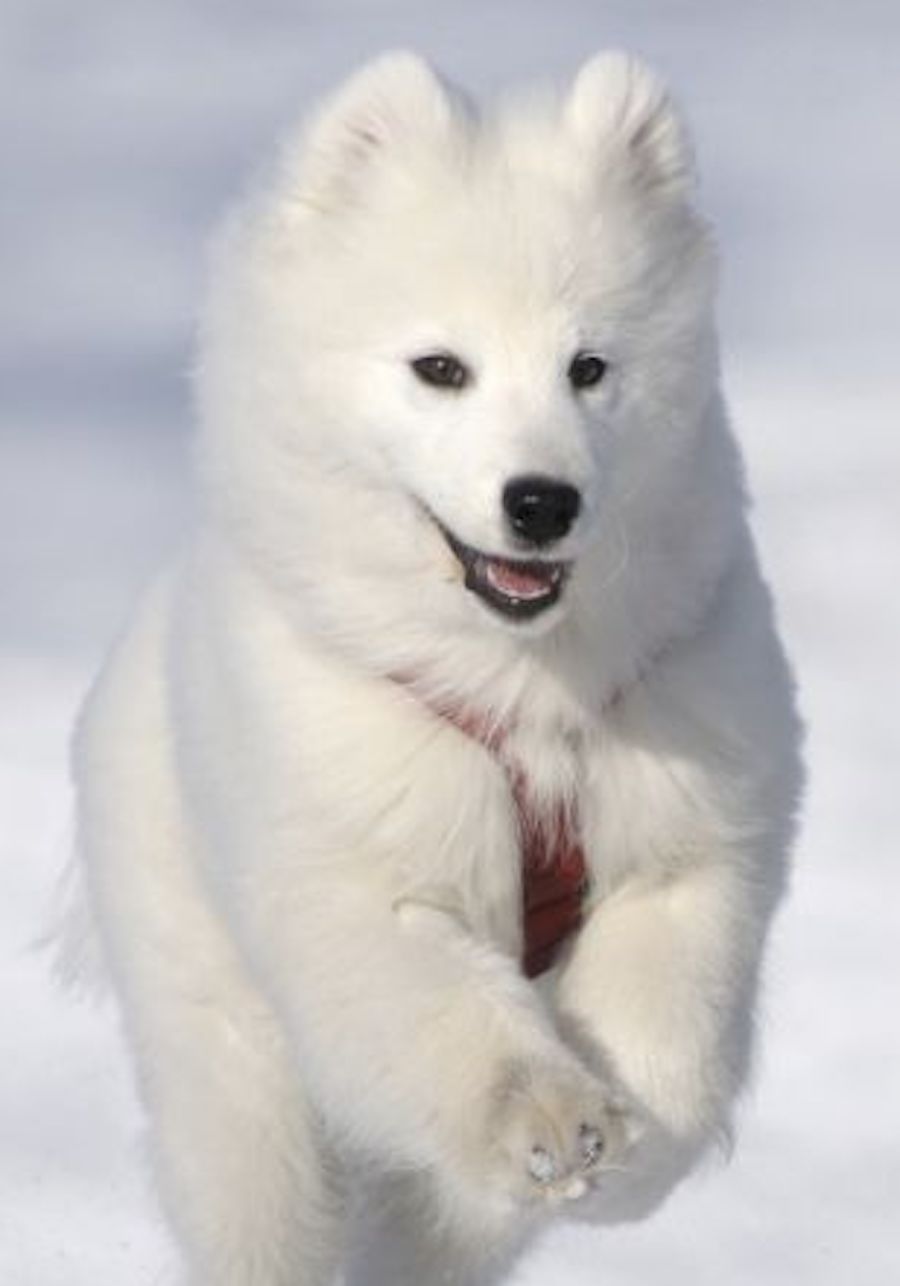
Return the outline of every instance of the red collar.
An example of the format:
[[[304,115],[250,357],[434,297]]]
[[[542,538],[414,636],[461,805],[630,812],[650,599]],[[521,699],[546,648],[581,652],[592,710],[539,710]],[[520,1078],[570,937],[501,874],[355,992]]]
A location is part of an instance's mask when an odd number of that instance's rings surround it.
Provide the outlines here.
[[[522,968],[527,977],[534,978],[551,968],[564,941],[580,927],[588,882],[585,854],[570,811],[561,805],[550,816],[536,808],[525,772],[501,754],[508,735],[508,729],[491,722],[472,710],[454,709],[427,701],[429,708],[494,754],[506,771],[516,806],[521,858],[523,925]]]

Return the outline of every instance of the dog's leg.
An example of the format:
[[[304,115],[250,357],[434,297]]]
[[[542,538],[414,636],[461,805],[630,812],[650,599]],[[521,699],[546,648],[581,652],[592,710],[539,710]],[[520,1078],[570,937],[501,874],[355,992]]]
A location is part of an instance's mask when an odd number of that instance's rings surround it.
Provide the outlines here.
[[[324,1286],[332,1281],[338,1250],[340,1211],[331,1169],[299,1077],[274,1018],[206,931],[205,917],[194,910],[179,949],[157,917],[177,915],[170,888],[144,905],[132,880],[127,917],[115,924],[112,935],[118,987],[127,997],[124,1015],[149,1121],[149,1148],[163,1205],[185,1251],[192,1282],[200,1286]]]
[[[440,1219],[467,1229],[470,1238],[499,1249],[529,1223],[586,1195],[596,1170],[617,1162],[630,1145],[627,1106],[559,1038],[535,989],[519,973],[518,961],[495,952],[439,912],[399,913],[368,895],[363,877],[355,872],[352,884],[333,874],[309,903],[310,916],[297,906],[284,928],[276,920],[256,939],[278,954],[274,985],[300,983],[281,993],[318,1102],[334,1131],[386,1168],[428,1171],[436,1193]],[[315,924],[310,913],[325,905],[329,913]]]
[[[732,1101],[746,1075],[752,1026],[752,1006],[759,946],[745,892],[728,870],[698,869],[652,886],[621,891],[596,909],[581,932],[556,990],[559,1013],[574,1045],[612,1069],[645,1115],[645,1130],[622,1172],[600,1177],[597,1215],[617,1218],[651,1210],[712,1140],[727,1135]]]
[[[750,1039],[759,931],[740,880],[727,870],[710,866],[631,891],[624,889],[597,907],[581,933],[557,991],[560,1008],[609,1051],[629,1087],[676,1137],[706,1136],[725,1125],[732,1096],[745,1076]]]
[[[183,1000],[175,1006],[167,1000],[165,1017],[143,1020],[150,1039],[140,1059],[144,1093],[152,1118],[150,1149],[164,1206],[186,1252],[192,1283],[202,1286],[331,1286],[339,1249],[338,1203],[316,1127],[288,1060],[266,1028],[240,1030],[225,1011],[206,1012]]]
[[[559,1010],[585,1042],[608,1056],[625,1085],[654,1123],[629,1167],[636,1192],[642,1170],[649,1179],[687,1167],[702,1148],[728,1133],[733,1102],[748,1074],[760,962],[771,916],[785,884],[785,858],[799,778],[795,728],[785,674],[775,645],[765,644],[764,623],[733,604],[707,625],[707,633],[660,664],[647,688],[638,687],[610,714],[604,739],[589,767],[599,881],[608,885],[578,937],[556,989]]]
[[[162,707],[149,664],[133,670],[127,655],[91,708],[81,730],[76,755],[80,841],[105,956],[115,982],[149,1120],[149,1143],[163,1200],[186,1253],[193,1283],[203,1286],[321,1286],[331,1281],[336,1255],[338,1209],[317,1128],[275,1016],[250,981],[202,886],[178,798]]]

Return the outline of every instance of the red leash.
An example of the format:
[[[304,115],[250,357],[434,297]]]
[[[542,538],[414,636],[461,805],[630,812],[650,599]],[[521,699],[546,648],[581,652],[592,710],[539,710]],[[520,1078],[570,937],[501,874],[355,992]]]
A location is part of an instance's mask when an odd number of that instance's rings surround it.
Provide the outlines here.
[[[582,923],[583,905],[588,883],[584,851],[568,810],[561,806],[549,817],[541,813],[532,801],[526,775],[502,759],[516,806],[521,856],[523,907],[522,970],[528,978],[535,978],[552,966],[563,943]],[[492,726],[470,712],[449,710],[439,706],[429,706],[440,716],[498,756],[505,739],[505,731]]]
[[[522,863],[523,915],[523,943],[522,968],[527,977],[534,978],[551,967],[564,941],[581,926],[587,884],[586,863],[583,847],[566,809],[560,807],[553,819],[540,818],[536,820],[528,795],[527,781],[517,773],[511,782],[517,807]]]

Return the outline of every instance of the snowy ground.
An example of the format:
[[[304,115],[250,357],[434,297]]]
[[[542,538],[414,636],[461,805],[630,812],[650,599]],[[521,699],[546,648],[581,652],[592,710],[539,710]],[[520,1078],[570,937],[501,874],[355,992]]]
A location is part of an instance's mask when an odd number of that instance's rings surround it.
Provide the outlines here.
[[[516,1286],[682,1286],[885,1286],[900,1279],[900,1034],[897,1017],[900,802],[900,694],[898,345],[900,5],[796,0],[778,6],[710,0],[522,0],[417,4],[412,0],[259,0],[81,2],[76,10],[55,0],[6,0],[0,17],[2,193],[0,213],[0,767],[0,1282],[8,1286],[168,1286],[174,1260],[142,1182],[137,1114],[112,1011],[74,1005],[54,991],[34,940],[69,843],[64,747],[76,703],[129,601],[184,521],[185,372],[204,234],[225,200],[295,108],[372,50],[412,43],[477,91],[535,74],[563,75],[596,46],[622,44],[646,54],[676,82],[697,126],[707,205],[721,228],[726,275],[722,312],[727,376],[758,499],[757,525],[809,716],[812,783],[793,899],[781,920],[771,964],[763,1072],[731,1167],[695,1179],[648,1225],[613,1233],[561,1230],[521,1269]]]

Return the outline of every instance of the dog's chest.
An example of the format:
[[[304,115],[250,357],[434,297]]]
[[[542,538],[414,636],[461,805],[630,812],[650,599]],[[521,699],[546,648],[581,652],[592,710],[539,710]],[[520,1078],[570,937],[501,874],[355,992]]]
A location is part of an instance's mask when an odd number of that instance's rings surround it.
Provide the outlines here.
[[[580,738],[568,732],[524,731],[509,738],[500,751],[514,800],[521,879],[522,948],[521,955],[523,972],[532,979],[553,966],[563,945],[580,928],[588,885],[587,864],[580,826],[579,805],[583,773]]]
[[[493,831],[490,822],[499,815],[488,806],[467,849],[471,862],[456,889],[465,919],[519,954],[523,972],[532,979],[555,964],[561,948],[580,927],[588,888],[588,866],[581,829],[582,799],[585,777],[585,730],[556,719],[519,717],[510,725],[499,724],[468,708],[434,704],[433,712],[483,747],[494,761],[488,798],[499,785],[497,767],[501,769],[513,808],[500,810],[511,821],[514,833]],[[509,919],[515,915],[515,929]]]

